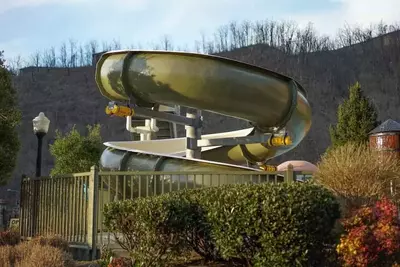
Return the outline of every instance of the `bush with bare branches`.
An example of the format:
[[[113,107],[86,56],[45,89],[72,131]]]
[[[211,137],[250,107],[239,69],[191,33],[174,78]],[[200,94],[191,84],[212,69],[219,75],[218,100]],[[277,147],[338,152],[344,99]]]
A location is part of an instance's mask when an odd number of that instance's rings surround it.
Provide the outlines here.
[[[10,245],[8,246],[13,246],[19,243],[21,239],[20,234],[16,231],[10,230],[6,230],[8,231],[4,231],[0,232],[0,246],[5,246]]]
[[[44,245],[44,246],[37,244],[32,244],[27,251],[20,251],[21,255],[25,255],[21,260],[16,262],[16,266],[27,267],[49,266],[56,267],[75,267],[76,265],[71,255],[71,254],[65,252],[58,248],[53,247],[49,245]],[[17,246],[16,249],[17,250],[27,247],[23,246]]]
[[[69,243],[64,239],[60,236],[56,235],[47,235],[45,236],[40,236],[33,239],[29,242],[33,245],[50,246],[51,246],[59,249],[66,252],[69,252]]]
[[[392,184],[399,180],[400,174],[400,164],[397,158],[382,154],[372,150],[365,144],[348,143],[330,150],[323,156],[318,166],[318,170],[314,177],[316,182],[324,186],[336,194],[341,201],[345,212],[350,209],[358,207],[363,204],[368,204],[377,199],[384,196],[396,196],[391,191]]]
[[[72,267],[76,266],[71,254],[68,251],[68,243],[60,237],[56,236],[47,236],[43,237],[38,237],[30,241],[18,243],[14,242],[7,242],[11,244],[0,245],[0,267],[26,267],[49,266],[55,267],[59,266]]]
[[[0,266],[5,267],[12,267],[15,262],[15,257],[16,253],[15,252],[15,248],[12,246],[7,245],[5,246],[0,246]]]

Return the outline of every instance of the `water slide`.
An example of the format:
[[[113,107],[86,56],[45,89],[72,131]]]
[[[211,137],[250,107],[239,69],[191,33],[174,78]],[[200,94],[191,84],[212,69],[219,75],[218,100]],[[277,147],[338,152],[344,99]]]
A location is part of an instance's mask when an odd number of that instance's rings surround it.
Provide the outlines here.
[[[115,141],[104,143],[107,147],[102,155],[100,164],[102,169],[111,170],[163,171],[220,171],[261,170],[255,167],[249,167],[248,162],[254,166],[265,164],[268,160],[285,153],[296,147],[307,134],[311,126],[311,111],[304,88],[296,81],[289,77],[262,68],[221,57],[192,53],[161,51],[146,51],[124,50],[104,53],[96,65],[96,82],[103,96],[114,102],[107,108],[108,113],[128,118],[127,125],[132,117],[149,118],[152,125],[155,118],[185,125],[187,136],[180,138],[138,141]],[[205,135],[201,135],[201,121],[193,111],[186,116],[166,114],[158,110],[160,105],[186,107],[190,109],[202,110],[248,121],[252,127],[241,130]]]

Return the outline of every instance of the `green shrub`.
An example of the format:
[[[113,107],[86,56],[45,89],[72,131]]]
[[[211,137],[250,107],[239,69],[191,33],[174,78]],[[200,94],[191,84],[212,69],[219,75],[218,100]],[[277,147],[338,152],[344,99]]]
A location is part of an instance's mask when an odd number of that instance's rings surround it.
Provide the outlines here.
[[[180,224],[182,228],[180,233],[186,241],[186,245],[189,246],[189,249],[197,253],[206,260],[213,261],[218,260],[222,258],[219,252],[216,248],[214,240],[212,236],[212,224],[209,223],[207,217],[207,202],[204,200],[212,198],[213,191],[209,187],[208,189],[188,190],[184,190],[172,193],[170,193],[169,198],[174,201],[171,203],[183,202],[187,209],[178,211],[174,210],[175,214],[183,214],[178,220],[177,224]],[[182,225],[186,226],[183,229]],[[178,207],[171,207],[175,209]]]
[[[242,262],[252,266],[266,266],[321,265],[322,253],[329,240],[330,234],[336,220],[339,216],[339,206],[331,193],[321,187],[307,183],[302,184],[231,185],[193,190],[186,190],[155,197],[112,203],[105,208],[105,223],[111,232],[122,233],[121,246],[128,250],[134,259],[152,266],[151,258],[163,262],[192,249],[205,258],[212,259],[222,258],[226,260]]]
[[[188,226],[192,224],[190,214],[191,207],[189,202],[181,201],[171,198],[168,194],[151,198],[140,198],[133,201],[129,200],[118,202],[113,202],[106,206],[104,211],[105,225],[110,231],[116,233],[115,238],[122,248],[128,251],[135,264],[141,264],[141,266],[165,266],[174,258],[178,256],[184,255],[187,251],[188,246],[183,234]]]
[[[314,262],[321,258],[321,251],[328,238],[336,220],[339,216],[339,207],[334,198],[329,192],[317,186],[309,184],[297,184],[270,184],[247,186],[249,185],[236,185],[213,189],[213,193],[210,198],[204,200],[207,204],[208,215],[207,219],[212,225],[212,233],[217,247],[224,258],[229,259],[237,257],[254,266],[291,266],[295,264],[308,266],[321,263]]]

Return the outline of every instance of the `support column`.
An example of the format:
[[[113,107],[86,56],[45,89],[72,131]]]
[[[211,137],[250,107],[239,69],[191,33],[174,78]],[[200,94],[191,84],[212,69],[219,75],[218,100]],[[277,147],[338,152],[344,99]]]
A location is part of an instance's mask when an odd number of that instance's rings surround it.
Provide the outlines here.
[[[152,131],[151,133],[151,131],[147,133],[146,132],[144,140],[146,141],[151,140]],[[151,121],[150,119],[146,119],[145,122],[145,127],[146,129],[150,129],[151,127],[150,128]]]
[[[195,158],[200,159],[201,157],[201,150],[202,149],[197,146],[197,140],[201,139],[201,126],[196,128],[197,127],[191,126],[185,126],[187,142],[186,149],[186,158]],[[201,119],[201,111],[199,110],[192,109],[188,109],[186,115],[187,118],[194,119]]]
[[[98,258],[96,254],[97,252],[98,230],[98,219],[99,197],[99,171],[97,166],[92,166],[90,172],[88,183],[88,189],[86,193],[88,197],[87,210],[87,241],[89,248],[89,252],[90,260],[94,260]],[[103,239],[103,236],[99,237]]]

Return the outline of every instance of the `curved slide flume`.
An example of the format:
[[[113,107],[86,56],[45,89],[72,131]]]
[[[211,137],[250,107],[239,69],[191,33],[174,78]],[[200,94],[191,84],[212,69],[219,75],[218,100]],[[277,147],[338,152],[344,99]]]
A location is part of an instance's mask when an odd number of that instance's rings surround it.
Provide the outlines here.
[[[201,136],[202,139],[208,139],[234,137],[242,137],[258,134],[273,133],[277,135],[282,128],[291,139],[291,145],[276,146],[266,143],[253,143],[237,145],[202,147],[201,159],[185,159],[186,138],[181,138],[145,141],[115,142],[104,143],[108,147],[102,155],[101,166],[106,169],[153,171],[153,170],[176,171],[180,170],[193,171],[208,171],[249,169],[243,165],[250,160],[262,162],[287,152],[297,146],[306,135],[311,126],[311,111],[306,92],[300,84],[291,78],[259,67],[220,57],[192,53],[161,51],[113,51],[103,54],[97,64],[96,81],[101,93],[111,101],[128,102],[136,107],[149,108],[159,105],[177,105],[204,110],[248,121],[255,127],[242,130]]]

